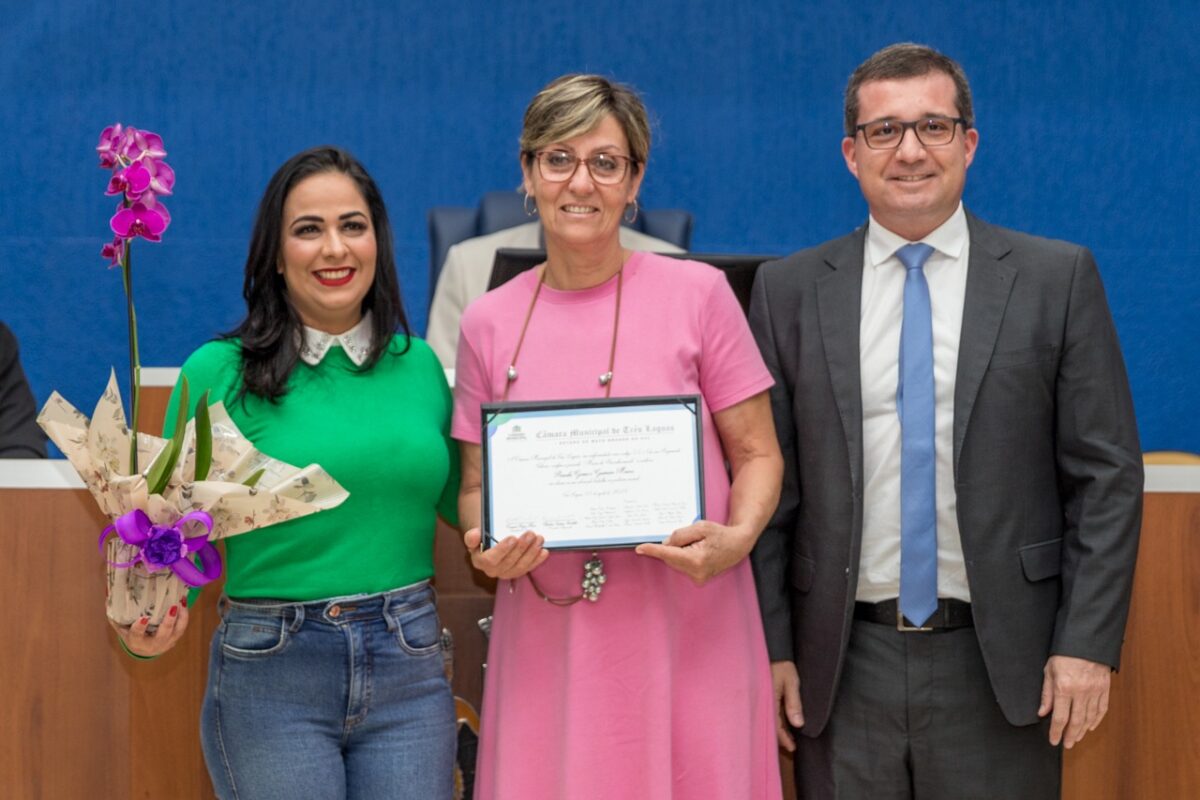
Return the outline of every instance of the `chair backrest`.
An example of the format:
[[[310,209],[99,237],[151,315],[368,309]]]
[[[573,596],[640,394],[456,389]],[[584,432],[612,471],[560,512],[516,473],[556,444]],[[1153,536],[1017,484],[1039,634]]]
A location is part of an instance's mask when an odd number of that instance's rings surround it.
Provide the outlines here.
[[[758,267],[765,262],[779,257],[771,255],[720,254],[696,253],[663,253],[669,257],[703,262],[720,269],[728,281],[744,312],[748,314],[752,289]],[[494,289],[526,270],[545,261],[545,251],[540,249],[510,248],[499,248],[496,252],[492,273],[489,280],[488,289]]]
[[[430,244],[430,292],[431,296],[450,246],[461,241],[519,225],[537,219],[524,214],[523,193],[516,191],[492,191],[484,194],[477,208],[446,206],[432,207],[428,213]],[[675,209],[646,209],[642,208],[633,223],[626,226],[653,237],[669,242],[686,250],[690,245],[693,223],[692,215],[687,211]]]

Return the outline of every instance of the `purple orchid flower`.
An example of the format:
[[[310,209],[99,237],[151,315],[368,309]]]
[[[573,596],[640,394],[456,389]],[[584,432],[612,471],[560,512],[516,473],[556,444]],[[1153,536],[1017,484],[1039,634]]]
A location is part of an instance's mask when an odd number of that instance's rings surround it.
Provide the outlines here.
[[[169,226],[170,218],[164,205],[152,201],[153,205],[149,206],[143,201],[136,202],[127,208],[121,206],[110,221],[110,227],[117,236],[126,239],[131,239],[138,236],[153,242],[161,241],[161,233]]]
[[[112,242],[105,244],[102,248],[101,257],[109,260],[109,267],[112,268],[119,266],[124,256],[126,241],[119,236],[114,238]]]
[[[167,208],[159,202],[158,195],[172,195],[175,178],[174,170],[162,160],[167,155],[161,135],[124,126],[118,122],[102,130],[96,150],[102,167],[112,170],[107,195],[121,195],[121,200],[110,220],[110,227],[117,237],[102,247],[101,256],[109,261],[110,267],[120,266],[124,277],[129,326],[130,361],[131,417],[136,417],[140,391],[136,320],[134,316],[130,259],[132,240],[137,237],[158,243],[172,220]],[[163,539],[164,551],[152,554],[156,564],[164,564],[173,559],[170,568],[190,585],[196,585],[183,572],[196,571],[189,558],[181,558]],[[138,437],[135,432],[130,438],[130,474],[138,473]],[[219,574],[219,557],[214,575]]]
[[[156,212],[164,219],[164,231],[171,221],[171,217],[165,205],[156,197],[154,193],[148,191],[142,196],[141,201],[147,208]]]
[[[124,193],[131,202],[138,200],[151,186],[153,174],[143,161],[135,162],[122,169],[115,169],[106,191],[106,195],[115,195]]]
[[[145,158],[161,159],[167,154],[164,148],[162,138],[157,134],[147,131],[142,131],[131,127],[125,129],[120,148],[120,155],[130,162]]]
[[[139,163],[143,165],[150,177],[149,188],[156,196],[168,196],[172,194],[175,181],[175,174],[172,168],[164,161],[152,158],[145,158]]]
[[[100,158],[100,166],[104,168],[113,168],[117,162],[117,153],[123,137],[124,129],[120,122],[104,129],[100,136],[99,143],[96,149]]]

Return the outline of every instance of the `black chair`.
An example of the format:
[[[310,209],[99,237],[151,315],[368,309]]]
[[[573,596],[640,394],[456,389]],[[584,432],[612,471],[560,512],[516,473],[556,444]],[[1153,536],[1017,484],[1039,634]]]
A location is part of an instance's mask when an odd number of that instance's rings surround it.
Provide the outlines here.
[[[460,241],[538,220],[525,214],[523,206],[523,193],[516,191],[492,191],[484,194],[477,208],[450,206],[432,207],[428,213],[430,244],[430,293],[431,297],[449,248]],[[676,245],[686,250],[690,245],[693,223],[692,215],[686,211],[674,209],[646,209],[642,208],[634,222],[626,226],[635,230]]]
[[[714,254],[700,253],[664,253],[669,257],[703,262],[722,270],[743,310],[748,314],[754,280],[759,264],[779,258],[773,255]],[[489,291],[501,285],[522,272],[546,260],[545,251],[539,249],[501,248],[497,250],[488,286]]]

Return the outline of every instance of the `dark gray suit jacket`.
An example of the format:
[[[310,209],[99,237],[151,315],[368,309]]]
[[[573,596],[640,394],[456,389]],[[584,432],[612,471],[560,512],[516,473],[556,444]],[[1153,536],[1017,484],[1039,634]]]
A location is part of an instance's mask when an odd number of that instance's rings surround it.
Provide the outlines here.
[[[5,324],[0,321],[0,458],[45,458],[47,454],[45,433],[36,425],[37,407],[20,364],[17,339]]]
[[[1044,664],[1051,653],[1080,657],[1117,667],[1127,615],[1140,526],[1143,472],[1132,402],[1114,327],[1093,258],[1085,248],[991,226],[969,215],[970,251],[954,402],[954,463],[957,512],[977,632],[993,690],[1008,721],[1020,725],[1036,722]],[[818,736],[828,721],[850,633],[859,564],[863,514],[863,453],[859,339],[865,225],[847,236],[760,267],[751,304],[751,325],[776,384],[770,396],[786,467],[780,506],[751,554],[771,659],[797,661],[808,736]]]

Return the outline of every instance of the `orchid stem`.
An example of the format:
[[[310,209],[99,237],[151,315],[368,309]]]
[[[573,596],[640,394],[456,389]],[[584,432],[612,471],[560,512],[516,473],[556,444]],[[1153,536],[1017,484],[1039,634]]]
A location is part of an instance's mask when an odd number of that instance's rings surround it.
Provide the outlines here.
[[[125,244],[121,267],[127,303],[130,361],[130,388],[131,394],[130,411],[131,415],[129,426],[131,431],[130,444],[130,476],[139,473],[138,454],[138,424],[140,392],[140,366],[138,346],[136,316],[133,297],[131,258],[132,242],[128,240]]]

